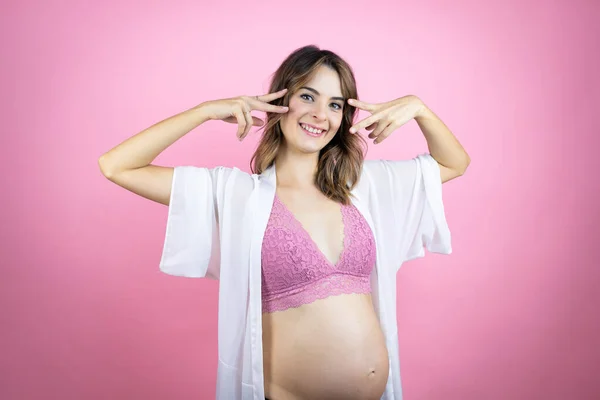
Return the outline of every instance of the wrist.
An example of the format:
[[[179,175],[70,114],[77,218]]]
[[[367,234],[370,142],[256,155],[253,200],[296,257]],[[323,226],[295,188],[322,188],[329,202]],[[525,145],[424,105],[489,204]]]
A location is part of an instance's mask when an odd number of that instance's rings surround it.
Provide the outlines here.
[[[431,112],[424,102],[418,98],[415,97],[414,102],[416,110],[415,113],[414,119],[416,120],[428,118],[426,117],[431,114],[429,113]]]
[[[198,105],[189,110],[188,111],[192,114],[195,121],[199,124],[201,124],[212,119],[213,119],[207,109],[206,103],[202,103]]]

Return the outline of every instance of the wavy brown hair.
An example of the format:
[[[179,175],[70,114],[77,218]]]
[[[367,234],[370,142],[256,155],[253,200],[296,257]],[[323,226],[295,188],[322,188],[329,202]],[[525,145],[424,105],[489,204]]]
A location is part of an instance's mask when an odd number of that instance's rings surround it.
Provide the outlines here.
[[[353,123],[357,109],[345,103],[343,109],[343,115],[341,124],[337,132],[330,142],[320,151],[315,184],[327,197],[346,205],[350,203],[351,190],[355,187],[360,177],[366,145],[364,138],[358,134],[348,132]],[[273,93],[288,87],[288,92],[284,96],[269,103],[280,106],[288,106],[290,97],[309,81],[318,68],[323,65],[327,66],[337,72],[340,78],[342,96],[346,99],[351,98],[358,99],[356,84],[354,74],[349,64],[336,54],[328,50],[322,50],[312,44],[298,49],[291,53],[283,62],[274,74],[271,82],[269,93]],[[260,174],[274,163],[275,158],[284,138],[279,124],[282,114],[276,113],[268,113],[262,136],[256,150],[251,159],[251,169],[253,173]]]

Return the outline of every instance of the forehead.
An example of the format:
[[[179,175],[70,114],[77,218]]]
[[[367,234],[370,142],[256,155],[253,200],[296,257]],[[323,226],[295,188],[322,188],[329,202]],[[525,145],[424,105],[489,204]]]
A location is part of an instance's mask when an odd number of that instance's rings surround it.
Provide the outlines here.
[[[312,75],[308,81],[302,86],[307,86],[316,89],[322,95],[330,97],[341,97],[342,95],[341,84],[339,76],[337,72],[331,68],[326,66],[320,66]]]

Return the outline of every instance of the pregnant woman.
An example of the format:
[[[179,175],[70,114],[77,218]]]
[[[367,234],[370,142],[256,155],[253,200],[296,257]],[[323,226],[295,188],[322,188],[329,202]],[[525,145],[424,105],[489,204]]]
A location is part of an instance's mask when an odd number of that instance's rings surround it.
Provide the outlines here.
[[[332,399],[351,400],[401,399],[396,316],[396,272],[403,262],[424,255],[424,246],[430,251],[449,254],[452,250],[441,197],[441,184],[462,175],[471,161],[459,142],[438,117],[415,95],[404,96],[384,103],[372,104],[359,101],[354,75],[349,65],[338,54],[309,45],[292,52],[275,72],[268,94],[207,101],[147,128],[104,154],[98,162],[107,179],[141,196],[168,206],[167,230],[160,268],[166,273],[181,276],[219,279],[219,325],[217,398],[221,400],[243,399],[298,400]],[[159,166],[150,163],[164,150],[199,125],[211,119],[237,124],[239,141],[245,139],[252,126],[262,126],[263,133],[251,161],[252,174],[233,167]],[[376,145],[398,128],[414,118],[426,138],[430,152],[408,160],[364,160],[366,142],[359,131],[365,128]],[[358,108],[372,115],[355,123]],[[251,114],[252,110],[266,113],[265,121]]]

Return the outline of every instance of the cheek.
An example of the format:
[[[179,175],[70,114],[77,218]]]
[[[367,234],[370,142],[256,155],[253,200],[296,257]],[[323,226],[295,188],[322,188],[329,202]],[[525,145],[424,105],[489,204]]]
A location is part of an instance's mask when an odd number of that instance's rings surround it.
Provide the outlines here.
[[[310,108],[305,104],[300,103],[298,104],[290,103],[289,107],[289,111],[285,114],[290,118],[288,119],[298,119],[309,112],[310,112]]]
[[[342,123],[342,115],[336,114],[336,115],[331,117],[330,121],[331,125],[335,130],[337,132],[339,129]]]
[[[286,124],[291,123],[297,123],[299,119],[304,113],[305,111],[302,110],[302,107],[297,107],[299,106],[291,103],[290,102],[288,112],[282,117],[282,121]]]

